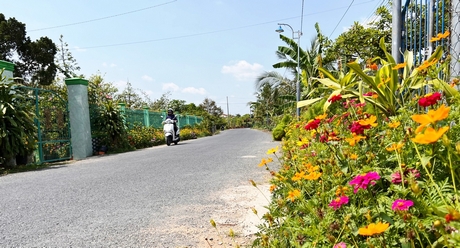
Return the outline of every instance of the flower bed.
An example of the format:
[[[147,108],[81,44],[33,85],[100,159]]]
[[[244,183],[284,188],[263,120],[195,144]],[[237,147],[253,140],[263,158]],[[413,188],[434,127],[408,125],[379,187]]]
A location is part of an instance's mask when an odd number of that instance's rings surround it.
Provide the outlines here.
[[[287,128],[280,157],[274,149],[267,152],[271,157],[263,160],[259,165],[265,167],[272,175],[271,184],[272,200],[268,208],[269,212],[263,216],[264,221],[254,245],[265,247],[460,247],[460,196],[458,190],[460,170],[460,128],[459,95],[455,87],[436,77],[444,67],[439,63],[440,53],[435,53],[427,62],[416,68],[407,63],[395,65],[394,60],[380,61],[380,70],[361,71],[355,63],[349,65],[364,85],[361,89],[342,87],[342,91],[337,91],[321,103],[321,107],[310,106],[312,110],[290,123]],[[278,160],[282,168],[275,172],[269,166]],[[405,67],[403,81],[397,71]],[[399,97],[404,93],[408,98]],[[423,91],[432,92],[419,95]]]

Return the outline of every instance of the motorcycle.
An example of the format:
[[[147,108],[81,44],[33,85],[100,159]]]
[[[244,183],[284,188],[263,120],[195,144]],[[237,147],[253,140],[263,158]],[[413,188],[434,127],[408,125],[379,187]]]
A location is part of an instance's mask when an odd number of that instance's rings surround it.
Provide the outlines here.
[[[173,142],[176,146],[179,141],[180,139],[180,131],[178,127],[176,134],[174,131],[174,122],[176,121],[169,119],[167,119],[162,122],[164,126],[163,125],[163,129],[165,136],[167,146],[170,146]]]

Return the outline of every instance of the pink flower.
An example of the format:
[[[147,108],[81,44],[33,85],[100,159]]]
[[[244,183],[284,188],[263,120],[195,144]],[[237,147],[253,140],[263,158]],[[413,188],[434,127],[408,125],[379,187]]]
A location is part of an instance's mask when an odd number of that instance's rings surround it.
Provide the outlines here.
[[[392,205],[392,210],[395,211],[406,211],[410,208],[409,207],[413,206],[413,201],[409,200],[398,199],[394,201]]]
[[[354,193],[356,194],[360,188],[365,189],[367,189],[367,187],[369,184],[374,185],[376,180],[378,180],[381,178],[380,177],[377,172],[368,172],[370,173],[359,175],[358,175],[353,179],[350,181],[350,185],[354,185]]]
[[[330,202],[329,206],[334,208],[334,210],[336,210],[342,206],[343,204],[347,204],[349,202],[349,198],[346,196],[342,196],[340,197],[339,197],[331,201],[331,204]]]
[[[346,244],[347,243],[341,242],[336,244],[332,247],[335,248],[346,248],[347,247]]]

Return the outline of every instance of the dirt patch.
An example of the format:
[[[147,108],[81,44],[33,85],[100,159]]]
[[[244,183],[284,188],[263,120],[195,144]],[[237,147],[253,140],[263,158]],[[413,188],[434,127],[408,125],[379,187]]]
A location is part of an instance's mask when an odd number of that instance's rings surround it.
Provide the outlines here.
[[[261,218],[266,211],[266,207],[269,203],[269,184],[259,185],[257,188],[249,184],[230,188],[220,192],[217,192],[210,197],[217,200],[220,204],[200,205],[192,205],[184,206],[183,209],[175,209],[173,214],[167,218],[167,224],[159,228],[149,228],[149,230],[144,230],[144,234],[156,237],[155,247],[195,248],[230,247],[250,247],[258,230],[257,226],[262,223]],[[215,221],[217,229],[213,227],[210,223],[211,219]],[[229,236],[231,229],[234,233],[234,237]],[[257,215],[254,213],[253,208],[257,211]]]

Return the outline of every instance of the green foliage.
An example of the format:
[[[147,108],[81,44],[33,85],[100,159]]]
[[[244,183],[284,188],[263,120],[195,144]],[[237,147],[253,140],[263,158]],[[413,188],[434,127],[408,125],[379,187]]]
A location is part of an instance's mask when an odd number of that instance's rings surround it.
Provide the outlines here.
[[[35,41],[31,41],[29,37],[26,36],[26,25],[13,18],[6,19],[4,15],[0,13],[0,60],[4,60],[15,64],[15,76],[22,78],[25,84],[34,85],[37,83],[41,85],[50,85],[53,81],[56,74],[57,68],[54,62],[54,58],[57,51],[56,45],[47,37],[41,37]]]
[[[36,143],[36,128],[34,124],[34,110],[32,105],[27,103],[29,96],[21,89],[20,85],[15,84],[12,80],[8,80],[2,76],[0,83],[0,164],[4,164],[8,160],[17,156],[15,155],[27,155],[35,149]],[[0,75],[4,72],[1,69]]]
[[[121,111],[118,107],[115,102],[111,101],[102,102],[98,107],[93,126],[95,129],[96,134],[104,136],[108,145],[112,148],[119,149],[129,149],[129,144],[127,138],[127,128],[124,122],[124,117]]]
[[[291,120],[292,117],[289,115],[284,115],[282,119],[273,130],[272,132],[272,136],[274,140],[279,141],[281,141],[284,137],[286,133],[285,134],[285,129]]]

